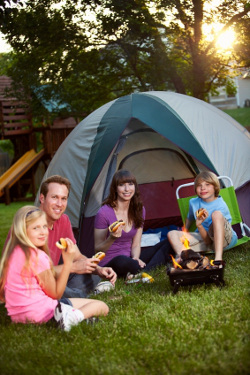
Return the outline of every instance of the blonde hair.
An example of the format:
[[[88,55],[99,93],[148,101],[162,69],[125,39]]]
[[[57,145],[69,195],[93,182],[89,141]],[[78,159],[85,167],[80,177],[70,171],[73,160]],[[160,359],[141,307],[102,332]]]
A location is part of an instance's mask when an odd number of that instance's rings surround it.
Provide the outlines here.
[[[217,176],[212,172],[210,171],[206,171],[199,173],[196,177],[194,183],[195,190],[196,194],[197,187],[200,183],[200,182],[204,181],[214,186],[215,193],[215,197],[217,197],[219,196],[220,188],[220,183]]]
[[[46,213],[34,206],[24,206],[17,211],[14,217],[10,232],[10,237],[7,243],[6,247],[3,251],[0,266],[0,299],[4,301],[4,285],[5,285],[8,268],[9,260],[16,246],[19,245],[22,249],[26,257],[26,261],[24,267],[27,270],[29,267],[29,262],[31,254],[32,249],[36,250],[36,246],[32,243],[27,235],[27,226],[31,224],[38,219],[42,217],[46,217]],[[48,248],[47,243],[41,247],[41,250],[45,251],[49,257],[49,252]]]

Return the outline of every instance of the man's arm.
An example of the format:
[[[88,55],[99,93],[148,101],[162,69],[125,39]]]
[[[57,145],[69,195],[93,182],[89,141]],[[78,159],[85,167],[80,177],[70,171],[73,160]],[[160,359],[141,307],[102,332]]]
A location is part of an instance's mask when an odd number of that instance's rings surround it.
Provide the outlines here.
[[[82,254],[76,244],[75,247],[75,255],[73,263],[71,269],[71,273],[84,274],[90,274],[96,271],[98,265],[97,264],[97,260],[93,261],[93,259],[89,258]],[[63,266],[62,264],[60,265],[54,266],[55,271],[57,276],[59,275],[62,270]]]
[[[91,273],[98,275],[103,278],[105,278],[111,282],[114,286],[117,276],[113,269],[109,267],[99,267],[97,263],[97,259],[93,260],[92,258],[88,258],[80,252],[79,248],[75,245],[74,244],[75,250],[75,255],[73,263],[71,269],[70,273],[85,274],[93,274]],[[56,273],[56,277],[57,279],[62,270],[63,266],[63,264],[55,266],[54,265],[54,269]],[[99,264],[99,259],[98,262]]]
[[[101,267],[97,266],[96,270],[93,273],[101,277],[102,278],[104,278],[111,282],[114,286],[115,283],[117,278],[117,275],[114,270],[110,267]]]

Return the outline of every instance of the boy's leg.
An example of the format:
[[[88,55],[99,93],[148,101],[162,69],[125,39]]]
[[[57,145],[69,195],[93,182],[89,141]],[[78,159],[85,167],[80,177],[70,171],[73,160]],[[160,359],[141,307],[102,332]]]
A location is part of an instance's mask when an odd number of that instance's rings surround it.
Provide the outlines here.
[[[215,260],[222,260],[223,252],[223,248],[225,248],[231,241],[232,237],[232,233],[231,226],[228,222],[224,217],[220,211],[214,211],[212,214],[212,224],[208,232],[210,237],[213,241],[214,245],[215,256]]]
[[[181,240],[181,238],[185,233],[182,231],[172,230],[167,233],[167,236],[170,244],[172,248],[176,254],[176,255],[180,256],[181,252],[181,251],[185,249],[184,245]]]
[[[189,246],[193,251],[198,252],[205,252],[209,250],[206,245],[202,238],[198,232],[188,232],[188,233],[181,231],[170,231],[167,236],[172,247],[178,257],[180,257],[182,251],[187,249],[186,248],[181,239],[183,236],[187,238],[189,242]]]

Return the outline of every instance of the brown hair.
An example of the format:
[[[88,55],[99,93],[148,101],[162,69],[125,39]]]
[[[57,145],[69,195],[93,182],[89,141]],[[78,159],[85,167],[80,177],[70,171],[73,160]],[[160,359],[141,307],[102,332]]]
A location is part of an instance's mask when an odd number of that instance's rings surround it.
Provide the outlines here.
[[[196,191],[197,187],[201,181],[204,181],[214,186],[215,193],[215,197],[219,197],[220,185],[218,178],[213,172],[209,171],[205,171],[200,173],[196,176],[194,183],[195,191],[197,193]]]
[[[135,228],[141,228],[144,222],[142,214],[143,214],[143,206],[138,185],[134,175],[127,170],[118,170],[114,175],[111,182],[109,196],[104,200],[103,205],[107,204],[113,208],[116,207],[117,195],[117,186],[121,183],[132,182],[135,186],[135,192],[131,200],[129,205],[128,218],[129,222],[133,222]]]
[[[66,178],[58,175],[52,175],[44,181],[42,182],[40,190],[40,194],[43,194],[45,198],[46,198],[49,188],[49,184],[52,183],[57,183],[61,185],[65,185],[67,188],[69,193],[70,191],[71,185],[70,181]]]

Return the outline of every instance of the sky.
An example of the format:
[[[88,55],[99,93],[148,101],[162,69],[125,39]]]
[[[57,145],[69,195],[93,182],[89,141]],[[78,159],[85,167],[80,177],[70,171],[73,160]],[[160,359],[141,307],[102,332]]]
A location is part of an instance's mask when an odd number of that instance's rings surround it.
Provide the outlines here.
[[[0,53],[7,52],[11,51],[10,50],[10,46],[7,44],[3,38],[3,36],[0,32]]]

